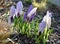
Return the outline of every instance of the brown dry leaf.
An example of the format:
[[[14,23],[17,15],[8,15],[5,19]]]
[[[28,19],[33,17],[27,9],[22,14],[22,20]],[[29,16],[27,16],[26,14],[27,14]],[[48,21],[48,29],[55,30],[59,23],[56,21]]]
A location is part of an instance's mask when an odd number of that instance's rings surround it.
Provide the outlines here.
[[[9,37],[11,32],[10,33],[10,28],[11,28],[9,24],[7,22],[0,19],[0,40],[3,39],[5,39]]]

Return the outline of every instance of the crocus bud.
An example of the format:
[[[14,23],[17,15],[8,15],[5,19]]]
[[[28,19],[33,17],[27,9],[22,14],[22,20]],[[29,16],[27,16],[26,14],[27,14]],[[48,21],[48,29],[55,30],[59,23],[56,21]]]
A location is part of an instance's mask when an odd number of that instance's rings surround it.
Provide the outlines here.
[[[28,10],[24,15],[24,19],[26,20],[27,18],[28,21],[32,21],[32,20],[36,14],[36,12],[37,8],[33,8],[33,6],[31,4],[29,8],[28,9]]]
[[[10,11],[10,16],[13,16],[15,13],[15,7],[13,6],[11,6]]]
[[[23,6],[22,1],[19,1],[16,6],[17,11],[16,9],[17,13],[18,11],[17,15],[19,12],[20,16],[22,14]]]
[[[29,14],[29,12],[34,8],[32,7],[34,6],[30,5],[27,12],[24,13],[24,20],[28,19],[27,18],[27,14]]]
[[[40,25],[39,25],[39,29],[42,33],[46,27],[49,29],[51,27],[51,17],[52,17],[52,13],[50,13],[48,10],[47,13],[43,18],[42,22],[40,23]],[[42,24],[43,24],[43,27]],[[44,27],[44,28],[43,28]]]
[[[47,13],[45,17],[46,20],[45,21],[47,24],[47,28],[50,28],[51,26],[51,21],[52,13],[48,11],[47,12]]]
[[[10,10],[10,14],[8,18],[8,22],[10,25],[13,20],[13,16],[15,15],[15,7],[13,6],[11,6]]]
[[[30,18],[35,12],[36,12],[37,8],[33,8],[29,13],[29,14],[26,16]]]

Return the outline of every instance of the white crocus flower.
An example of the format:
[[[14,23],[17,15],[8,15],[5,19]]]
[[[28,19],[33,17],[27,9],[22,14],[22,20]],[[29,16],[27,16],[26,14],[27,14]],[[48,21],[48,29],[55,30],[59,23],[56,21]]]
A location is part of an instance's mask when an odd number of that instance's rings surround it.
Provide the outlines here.
[[[44,16],[43,21],[45,21],[47,23],[47,27],[50,28],[51,24],[51,22],[52,12],[51,14],[48,10],[46,16]]]
[[[47,25],[48,30],[49,29],[51,25],[51,21],[52,13],[51,14],[48,10],[47,12],[48,13],[44,16],[42,21],[39,25],[39,32],[43,33],[43,32]]]

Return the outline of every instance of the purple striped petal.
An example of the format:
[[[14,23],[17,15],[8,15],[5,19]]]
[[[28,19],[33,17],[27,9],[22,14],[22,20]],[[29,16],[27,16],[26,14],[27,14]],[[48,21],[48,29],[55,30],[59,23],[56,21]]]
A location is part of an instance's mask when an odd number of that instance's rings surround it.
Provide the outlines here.
[[[31,4],[30,7],[29,6],[27,14],[29,14],[29,13],[33,8],[33,6]]]
[[[39,25],[39,32],[43,33],[46,26],[46,22],[42,21]]]
[[[10,16],[13,16],[15,13],[15,7],[13,6],[11,6],[10,11]]]
[[[24,16],[24,20],[28,19],[27,18],[27,13],[25,11]]]
[[[36,7],[34,8],[28,13],[27,17],[29,17],[29,18],[35,13],[36,13],[37,8]]]
[[[33,8],[29,13],[27,16],[29,19],[29,21],[33,21],[32,20],[36,14],[36,12],[37,8]]]
[[[35,12],[29,19],[29,21],[32,21],[34,18],[36,14]]]

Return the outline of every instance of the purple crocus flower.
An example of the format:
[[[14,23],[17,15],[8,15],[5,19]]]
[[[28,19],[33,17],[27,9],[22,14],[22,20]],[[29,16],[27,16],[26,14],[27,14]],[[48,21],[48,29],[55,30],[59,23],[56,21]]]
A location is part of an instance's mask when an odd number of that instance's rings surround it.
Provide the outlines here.
[[[33,8],[33,6],[31,4],[27,12],[24,13],[24,19],[26,22],[27,18],[27,14],[29,14],[29,13]]]
[[[31,4],[27,12],[27,13],[24,14],[24,18],[25,20],[28,19],[29,21],[33,21],[32,20],[36,14],[36,12],[37,8],[33,8],[33,6]]]
[[[15,7],[13,6],[11,6],[10,10],[10,14],[8,18],[8,22],[10,25],[13,20],[13,16],[15,15]]]
[[[10,16],[13,16],[15,13],[15,6],[11,6],[10,11]]]
[[[18,16],[22,14],[23,6],[22,1],[19,1],[16,6],[16,16]]]

